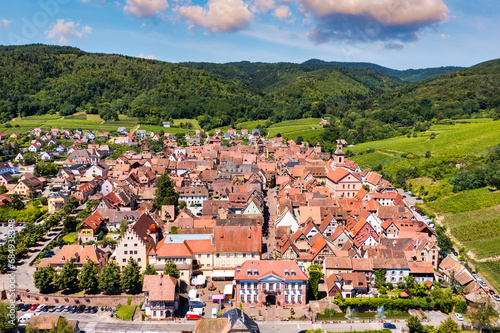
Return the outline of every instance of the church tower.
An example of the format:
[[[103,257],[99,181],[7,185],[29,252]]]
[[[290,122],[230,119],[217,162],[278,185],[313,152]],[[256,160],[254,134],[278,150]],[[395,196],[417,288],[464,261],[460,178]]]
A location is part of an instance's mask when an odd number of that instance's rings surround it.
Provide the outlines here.
[[[334,153],[334,165],[336,168],[344,166],[345,154],[343,150],[343,146],[347,143],[346,142],[345,140],[336,140],[337,146],[337,148],[335,152]]]

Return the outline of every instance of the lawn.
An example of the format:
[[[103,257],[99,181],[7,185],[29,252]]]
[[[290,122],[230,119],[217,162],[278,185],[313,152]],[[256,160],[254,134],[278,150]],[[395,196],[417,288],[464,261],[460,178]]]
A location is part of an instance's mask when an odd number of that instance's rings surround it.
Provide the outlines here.
[[[185,123],[187,122],[192,124],[192,129],[196,130],[197,129],[201,129],[201,128],[197,120],[195,119],[174,119],[173,121],[173,125],[176,126],[180,126],[180,122]]]
[[[123,320],[131,320],[135,310],[136,306],[128,305],[119,305],[116,313],[116,317]]]
[[[42,205],[35,206],[32,201],[25,206],[24,210],[15,210],[8,207],[4,207],[0,208],[0,221],[7,221],[12,219],[17,222],[27,222],[33,219],[35,220],[47,212],[48,208]]]
[[[372,169],[377,166],[381,165],[382,166],[395,162],[401,159],[401,157],[389,153],[377,152],[373,152],[371,153],[367,153],[350,158],[354,160],[362,168],[368,168]]]
[[[72,232],[65,235],[63,238],[64,241],[69,243],[70,244],[76,244],[77,242],[77,232]]]

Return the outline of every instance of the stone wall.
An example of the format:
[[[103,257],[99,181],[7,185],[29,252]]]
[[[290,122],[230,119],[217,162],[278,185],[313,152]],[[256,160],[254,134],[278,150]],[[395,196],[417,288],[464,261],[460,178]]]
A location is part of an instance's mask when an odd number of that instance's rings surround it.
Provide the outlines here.
[[[28,303],[35,303],[51,305],[80,305],[82,304],[88,306],[109,306],[116,307],[120,304],[127,305],[127,301],[129,297],[131,298],[131,305],[138,305],[145,300],[143,295],[136,296],[119,296],[109,295],[111,296],[101,295],[75,296],[63,295],[48,295],[18,290],[16,294],[19,302]]]

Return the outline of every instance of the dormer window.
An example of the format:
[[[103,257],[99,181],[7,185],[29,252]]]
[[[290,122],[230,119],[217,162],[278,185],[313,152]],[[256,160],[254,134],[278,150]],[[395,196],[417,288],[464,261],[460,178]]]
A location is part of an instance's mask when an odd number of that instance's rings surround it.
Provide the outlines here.
[[[249,268],[247,271],[247,276],[251,276],[252,274],[252,272]]]
[[[291,276],[295,276],[296,274],[295,270],[291,270]]]
[[[285,276],[289,276],[289,271],[286,269],[285,268],[284,274]]]
[[[254,269],[254,275],[257,276],[259,274],[257,269]]]

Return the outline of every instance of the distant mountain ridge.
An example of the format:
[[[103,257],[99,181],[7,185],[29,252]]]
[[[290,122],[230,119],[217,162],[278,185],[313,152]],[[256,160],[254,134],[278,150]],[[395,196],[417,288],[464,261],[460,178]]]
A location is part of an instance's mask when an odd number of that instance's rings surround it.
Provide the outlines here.
[[[424,80],[430,78],[444,74],[446,74],[467,68],[465,67],[451,66],[428,68],[415,69],[399,70],[393,69],[372,63],[364,62],[349,62],[327,61],[316,59],[309,59],[301,64],[307,64],[322,65],[359,68],[364,68],[383,73],[403,80],[411,83]]]

